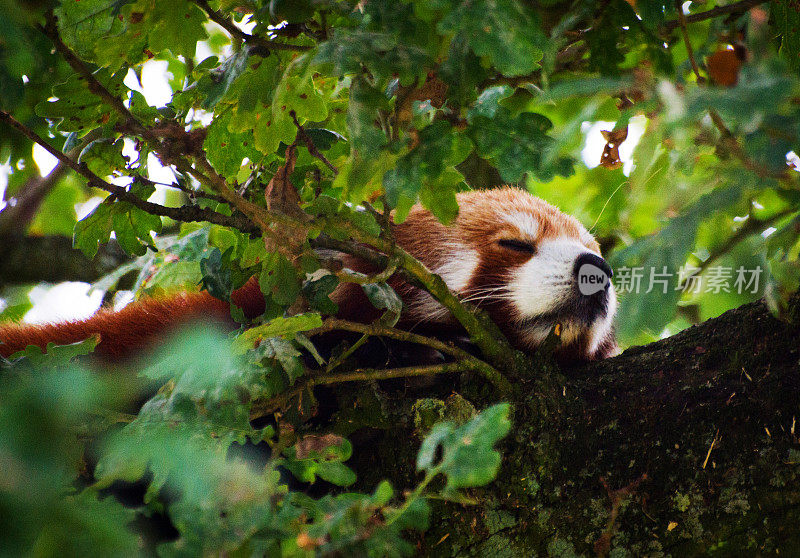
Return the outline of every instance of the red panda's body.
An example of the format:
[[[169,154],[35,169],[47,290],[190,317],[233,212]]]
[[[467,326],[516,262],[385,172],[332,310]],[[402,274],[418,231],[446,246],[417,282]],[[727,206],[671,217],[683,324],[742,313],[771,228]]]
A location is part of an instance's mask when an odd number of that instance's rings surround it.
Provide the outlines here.
[[[525,350],[535,349],[557,323],[561,325],[562,357],[581,360],[600,358],[616,353],[611,323],[617,302],[609,280],[601,291],[587,295],[578,289],[578,272],[585,264],[610,276],[611,271],[600,256],[597,242],[576,219],[519,189],[507,188],[458,194],[460,213],[453,226],[445,227],[423,208],[415,206],[404,223],[393,226],[396,242],[444,279],[452,291],[486,309],[514,344]],[[88,320],[40,326],[13,324],[0,325],[0,355],[8,356],[30,344],[44,347],[49,342],[72,343],[99,333],[101,340],[96,352],[108,359],[122,358],[157,341],[178,324],[193,319],[230,320],[229,304],[204,293],[179,293],[163,298],[142,299],[116,312],[104,309]],[[405,303],[399,327],[414,327],[424,322],[442,329],[458,327],[449,313],[428,294],[394,277],[389,281]],[[345,283],[332,294],[340,309],[340,317],[367,322],[375,316],[360,287]],[[231,297],[248,317],[256,317],[264,311],[264,301],[256,281],[252,279]],[[364,270],[363,262],[341,254],[345,267]]]

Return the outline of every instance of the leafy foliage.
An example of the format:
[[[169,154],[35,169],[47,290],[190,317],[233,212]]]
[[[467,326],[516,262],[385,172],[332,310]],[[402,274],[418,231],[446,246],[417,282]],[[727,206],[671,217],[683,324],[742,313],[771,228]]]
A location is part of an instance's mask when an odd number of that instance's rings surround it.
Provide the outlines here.
[[[484,485],[496,476],[500,455],[491,447],[508,432],[508,404],[490,408],[456,429],[449,423],[438,424],[423,442],[419,463],[425,462],[426,477],[410,495],[399,499],[388,482],[382,482],[373,493],[346,492],[314,499],[287,485],[286,473],[303,483],[325,482],[344,487],[354,484],[356,476],[345,464],[353,452],[349,441],[333,434],[311,434],[288,441],[271,426],[256,429],[249,421],[252,404],[283,379],[280,368],[264,360],[260,366],[232,354],[226,337],[195,329],[176,338],[143,372],[144,377],[166,384],[132,417],[114,411],[136,392],[122,390],[71,363],[72,358],[86,351],[67,347],[44,363],[33,353],[21,357],[4,370],[1,447],[11,475],[0,491],[0,507],[9,521],[3,548],[20,552],[33,548],[44,553],[59,551],[137,554],[141,540],[130,528],[137,516],[164,513],[177,531],[177,538],[158,545],[158,554],[173,555],[246,551],[304,557],[310,551],[404,556],[413,554],[413,547],[405,538],[409,531],[426,529],[430,513],[427,496],[458,498],[456,489]],[[147,487],[142,500],[131,509],[104,495],[110,487],[134,481]],[[94,470],[88,473],[81,459],[85,435],[106,431]],[[236,450],[247,446],[271,456],[262,467]],[[449,478],[445,492],[425,489],[434,476],[442,472]],[[431,453],[439,443],[444,446],[444,461],[433,466]],[[70,487],[77,475],[82,489]]]
[[[459,490],[493,480],[502,458],[492,445],[509,431],[508,406],[493,406],[464,424],[439,424],[423,440],[417,465],[425,477],[402,498],[387,483],[345,491],[359,481],[346,464],[354,448],[348,440],[309,423],[319,407],[312,387],[340,369],[336,382],[361,373],[344,361],[371,333],[323,355],[304,332],[320,328],[338,309],[329,296],[343,281],[358,284],[380,318],[372,327],[393,331],[402,303],[387,281],[396,267],[411,266],[392,255],[388,222],[401,222],[417,202],[447,224],[457,216],[457,191],[507,182],[526,188],[588,224],[616,271],[621,303],[617,328],[623,345],[645,342],[764,295],[779,314],[800,280],[800,199],[796,167],[800,143],[798,13],[790,3],[691,2],[685,29],[672,2],[474,0],[335,1],[331,0],[70,0],[22,3],[0,0],[0,109],[71,158],[79,172],[57,172],[42,181],[30,138],[0,127],[0,173],[7,203],[0,212],[0,232],[23,230],[32,235],[73,232],[74,246],[90,256],[113,238],[135,260],[98,283],[103,290],[130,288],[139,296],[200,287],[229,302],[240,329],[228,337],[194,333],[180,339],[144,371],[149,393],[135,417],[111,411],[136,398],[69,362],[91,351],[95,341],[19,354],[2,388],[0,457],[9,456],[9,483],[0,485],[2,516],[14,518],[6,548],[47,553],[79,531],[73,551],[134,552],[131,519],[165,513],[178,538],[157,548],[161,554],[242,553],[405,555],[413,552],[408,533],[425,529],[430,520],[426,495],[468,501]],[[384,251],[387,265],[372,275],[325,267],[319,241]],[[230,297],[252,277],[264,296],[265,314],[248,320]],[[750,289],[710,289],[719,268],[760,270],[760,281]],[[104,492],[129,482],[144,483],[145,495],[133,513]],[[19,318],[30,307],[26,289],[3,288],[3,318]],[[78,435],[99,445],[97,463],[81,465]],[[326,490],[316,499],[289,487],[288,475]],[[86,187],[85,169],[122,188],[109,195],[96,179]],[[268,457],[258,466],[240,456],[252,445]],[[153,101],[153,74],[160,74],[169,95]],[[701,288],[688,290],[681,270],[695,269]],[[620,281],[640,269],[638,289]],[[75,207],[90,203],[94,209],[78,221]]]

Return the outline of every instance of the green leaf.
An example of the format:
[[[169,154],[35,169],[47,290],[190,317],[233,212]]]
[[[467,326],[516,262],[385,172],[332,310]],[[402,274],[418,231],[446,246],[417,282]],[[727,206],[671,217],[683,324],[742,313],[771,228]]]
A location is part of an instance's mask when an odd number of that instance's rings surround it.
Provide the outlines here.
[[[335,485],[344,487],[349,486],[355,483],[357,479],[356,474],[348,467],[342,463],[338,462],[322,462],[317,467],[315,473],[321,478],[326,481]]]
[[[272,319],[268,323],[248,329],[238,336],[234,343],[234,350],[238,353],[242,353],[252,348],[261,339],[273,337],[281,337],[292,339],[296,333],[317,328],[322,326],[322,320],[320,315],[316,313],[305,313],[287,317],[280,317]]]
[[[493,65],[503,74],[509,76],[517,76],[529,74],[538,68],[543,55],[543,49],[548,39],[540,27],[534,13],[514,0],[478,0],[466,2],[453,2],[453,8],[439,23],[437,28],[440,33],[457,33],[465,37],[472,49],[477,55],[487,57]]]
[[[68,364],[69,362],[78,357],[84,356],[92,353],[100,341],[100,335],[93,335],[82,341],[76,342],[71,344],[61,345],[51,342],[47,344],[43,351],[40,346],[30,345],[23,350],[13,354],[10,359],[24,358],[31,366],[38,368],[42,368],[46,367],[51,368]]]
[[[338,305],[331,300],[330,296],[339,284],[338,278],[334,275],[330,273],[315,273],[303,283],[302,292],[312,308],[326,314],[335,315],[338,311]]]
[[[587,32],[586,41],[589,47],[589,63],[591,68],[604,76],[615,75],[619,73],[618,67],[625,59],[620,47],[625,31],[621,28],[625,26],[638,25],[635,14],[630,6],[621,1],[615,3],[615,10],[604,10],[599,22]]]
[[[184,261],[178,260],[162,266],[147,280],[147,285],[143,292],[149,296],[152,296],[167,292],[174,292],[182,290],[196,290],[197,285],[201,284],[203,277],[203,273],[199,262],[195,261]]]
[[[716,110],[723,119],[743,124],[749,127],[759,123],[761,116],[775,111],[776,107],[787,100],[792,91],[792,80],[786,75],[766,71],[762,68],[744,66],[739,74],[739,79],[735,87],[726,88],[720,87],[694,89],[687,96],[686,116],[693,119],[700,117],[710,108]]]
[[[445,121],[437,121],[419,131],[419,145],[397,161],[395,169],[389,170],[384,176],[384,185],[387,203],[396,209],[395,222],[402,222],[417,199],[422,194],[423,203],[438,218],[445,223],[451,221],[457,213],[455,194],[462,180],[461,175],[452,168],[466,157],[470,149],[462,136],[454,132],[450,124]]]
[[[217,171],[230,180],[236,177],[242,165],[244,159],[248,158],[252,163],[260,159],[260,155],[255,148],[255,140],[252,131],[234,132],[230,131],[231,113],[228,112],[217,117],[207,129],[207,134],[203,146],[209,161]]]
[[[53,120],[59,120],[58,130],[66,132],[85,132],[103,125],[113,125],[118,119],[118,115],[110,106],[103,103],[100,98],[89,91],[85,79],[77,74],[72,74],[66,82],[54,86],[52,92],[52,99],[40,102],[36,107],[36,113],[40,116]],[[99,69],[93,75],[108,91],[120,98],[127,89],[123,84],[124,72],[118,72],[112,75],[105,69]]]
[[[567,176],[573,174],[573,163],[570,158],[557,156],[552,151],[556,148],[555,141],[547,133],[553,126],[549,119],[538,113],[525,112],[513,117],[509,110],[501,106],[496,109],[493,119],[480,113],[472,117],[467,132],[474,141],[479,154],[492,160],[506,182],[519,182],[525,173],[531,173],[539,180],[548,181],[556,175]]]
[[[438,75],[449,86],[448,97],[463,106],[470,104],[477,95],[478,86],[486,77],[488,72],[481,66],[479,58],[475,55],[469,47],[469,42],[464,33],[457,33],[453,38],[450,43],[447,59],[440,65]]]
[[[321,151],[326,151],[330,149],[339,141],[346,141],[345,137],[337,132],[323,128],[306,128],[306,133],[311,139],[316,148]]]
[[[681,293],[677,286],[678,278],[676,272],[684,263],[694,243],[699,225],[707,217],[737,202],[740,198],[742,190],[740,185],[716,189],[703,196],[684,210],[680,216],[674,218],[658,233],[641,239],[627,248],[614,253],[610,259],[610,263],[615,272],[614,280],[619,289],[620,281],[628,282],[622,285],[619,313],[623,318],[617,321],[618,333],[622,339],[636,339],[645,331],[657,336],[675,314]],[[646,293],[651,274],[663,273],[664,268],[671,274],[666,285],[654,283],[654,288]],[[640,287],[635,286],[636,268],[640,268]],[[635,292],[624,293],[627,288]]]
[[[398,75],[401,83],[407,85],[412,84],[415,78],[422,79],[432,64],[431,57],[425,49],[413,44],[401,42],[395,34],[357,30],[336,29],[331,39],[321,44],[318,48],[314,63],[324,67],[330,65],[332,75],[339,76],[362,74],[362,67],[366,67],[379,82]]]
[[[142,23],[144,18],[134,17],[133,21],[138,21],[138,25],[132,22],[131,13],[133,9],[130,2],[122,2],[118,0],[69,0],[61,3],[54,11],[58,21],[60,35],[66,44],[82,58],[104,64],[114,64],[117,69],[123,62],[137,63],[142,59],[147,42],[146,26]]]
[[[402,301],[395,291],[386,282],[370,283],[362,285],[362,287],[369,300],[375,308],[384,309],[399,317],[402,307]]]
[[[198,90],[202,92],[202,107],[206,110],[213,109],[216,105],[228,92],[235,81],[239,84],[242,100],[246,105],[245,110],[252,110],[256,99],[263,93],[253,89],[252,85],[259,82],[267,75],[272,76],[271,72],[276,66],[277,60],[256,63],[263,73],[256,75],[256,71],[245,74],[248,78],[240,82],[236,81],[248,67],[250,49],[245,46],[237,51],[220,65],[207,73],[203,73],[197,85]],[[209,57],[195,69],[200,70],[203,64],[210,65],[217,61],[216,57]]]
[[[145,254],[147,246],[153,246],[152,232],[160,233],[162,225],[160,217],[146,212],[126,202],[114,199],[110,197],[105,200],[91,213],[75,225],[73,237],[73,246],[81,250],[90,258],[96,254],[99,244],[108,242],[112,231],[116,233],[116,238],[120,245],[127,253],[140,256]],[[149,197],[153,190],[151,186],[134,184],[131,188],[131,193],[143,199]]]
[[[287,459],[283,464],[299,481],[311,483],[315,482],[317,476],[328,482],[340,486],[350,486],[356,481],[356,474],[342,462],[352,457],[352,446],[348,440],[335,435],[307,435],[297,444],[283,451]]]
[[[136,5],[137,10],[140,6],[147,15],[149,47],[152,52],[157,53],[168,50],[187,59],[192,59],[195,54],[197,42],[207,37],[204,25],[207,20],[205,15],[196,4],[188,0],[173,0],[166,2],[155,0],[139,0]]]
[[[259,284],[262,291],[265,295],[269,297],[277,304],[287,306],[294,303],[301,290],[301,286],[296,270],[283,255],[275,253],[269,256],[263,263],[262,271],[259,277]]]
[[[293,385],[298,378],[304,375],[305,371],[300,352],[298,352],[292,343],[278,337],[264,338],[255,350],[257,359],[271,359],[276,361],[286,373],[289,381],[289,385]]]
[[[85,445],[85,437],[76,433],[90,430],[101,421],[92,419],[92,414],[103,408],[114,408],[130,403],[121,396],[126,390],[118,378],[112,383],[57,358],[49,363],[11,375],[5,370],[0,411],[0,451],[7,463],[13,463],[14,476],[6,476],[1,498],[4,514],[3,553],[8,555],[53,554],[84,556],[98,553],[111,556],[133,556],[141,552],[140,536],[129,528],[136,515],[135,510],[125,507],[114,498],[102,497],[93,488],[82,488],[75,485]],[[50,368],[58,363],[58,369]]]
[[[78,161],[86,164],[93,173],[101,177],[112,175],[115,171],[119,171],[126,168],[127,162],[126,158],[122,154],[122,141],[114,142],[107,139],[93,141],[82,150],[79,156]]]
[[[232,249],[229,248],[224,254],[217,248],[214,248],[207,256],[200,261],[200,271],[202,275],[202,288],[207,291],[213,296],[221,300],[228,300],[233,289],[232,284],[230,261],[232,254]]]
[[[204,25],[208,18],[195,4],[187,0],[173,0],[169,2],[160,2],[153,0],[122,1],[118,0],[69,0],[62,3],[56,11],[60,30],[66,43],[76,50],[81,57],[115,69],[126,64],[133,66],[156,54],[169,50],[173,55],[191,59],[195,56],[197,42],[207,37]]]
[[[436,424],[421,445],[417,459],[417,471],[425,471],[429,476],[441,473],[447,477],[445,493],[454,491],[459,488],[484,485],[494,479],[499,469],[501,456],[493,447],[496,442],[505,437],[511,426],[509,419],[510,405],[505,402],[488,408],[460,427],[456,427],[450,422]],[[441,460],[438,464],[433,461],[441,447]]]
[[[349,133],[349,141],[353,149],[365,157],[374,157],[388,139],[377,124],[377,112],[385,103],[385,98],[382,93],[369,85],[363,77],[357,76],[352,79],[349,93],[350,95],[347,116],[347,125]]]
[[[776,31],[780,34],[781,38],[779,51],[781,56],[788,64],[790,68],[796,72],[800,69],[800,59],[797,54],[800,53],[800,13],[792,3],[785,1],[771,3],[770,11],[776,27]]]
[[[255,100],[255,92],[248,91],[249,98],[239,100],[236,116],[231,123],[231,127],[238,130],[253,128],[256,148],[264,154],[274,153],[282,143],[289,145],[293,142],[297,134],[297,129],[290,114],[293,109],[300,123],[324,120],[328,114],[328,108],[323,95],[315,86],[312,73],[307,71],[301,75],[292,73],[304,69],[298,64],[292,65],[281,78],[276,69],[265,63],[266,68],[261,74],[260,80],[246,79],[246,82],[266,82],[260,86],[268,88],[258,92],[259,100]],[[251,109],[256,121],[253,127],[252,116],[248,116],[246,111],[254,100],[257,104]],[[267,106],[265,96],[272,94],[271,103]],[[278,80],[275,86],[272,85],[273,80]]]

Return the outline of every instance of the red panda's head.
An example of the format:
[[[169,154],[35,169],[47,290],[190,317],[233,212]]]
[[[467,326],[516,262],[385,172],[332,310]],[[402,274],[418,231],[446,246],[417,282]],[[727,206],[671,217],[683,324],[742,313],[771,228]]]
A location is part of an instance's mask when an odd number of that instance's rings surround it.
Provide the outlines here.
[[[423,208],[414,207],[405,222],[395,230],[398,242],[442,277],[451,289],[488,312],[514,343],[524,349],[535,349],[559,323],[561,346],[559,356],[566,359],[586,359],[601,358],[616,353],[612,323],[617,306],[616,295],[610,280],[612,271],[600,254],[599,245],[587,229],[573,217],[563,213],[555,207],[521,190],[509,187],[495,190],[466,192],[458,195],[459,215],[450,227],[443,226]],[[406,322],[450,322],[449,313],[426,293],[415,291],[403,295],[407,308],[404,318]]]

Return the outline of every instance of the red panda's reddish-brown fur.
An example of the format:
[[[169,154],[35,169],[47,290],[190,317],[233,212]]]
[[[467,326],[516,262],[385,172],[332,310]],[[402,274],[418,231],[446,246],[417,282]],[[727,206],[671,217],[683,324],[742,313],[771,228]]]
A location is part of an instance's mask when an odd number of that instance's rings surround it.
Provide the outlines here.
[[[178,325],[196,320],[226,323],[231,321],[229,304],[212,296],[207,292],[178,292],[158,297],[145,297],[117,311],[107,308],[102,309],[88,319],[41,325],[35,324],[0,324],[0,355],[6,357],[31,345],[45,348],[47,343],[66,344],[79,342],[99,333],[100,341],[95,351],[98,356],[108,360],[124,359],[139,350],[153,345]],[[253,278],[241,288],[233,293],[231,299],[251,318],[264,312],[264,300],[257,281]]]
[[[569,359],[594,359],[612,355],[617,351],[611,323],[616,307],[616,298],[611,287],[598,314],[582,319],[563,303],[565,297],[579,297],[574,286],[564,287],[565,281],[574,283],[572,270],[576,255],[591,254],[604,265],[597,242],[576,219],[526,192],[512,188],[458,194],[460,212],[453,226],[446,227],[420,206],[413,207],[406,221],[393,227],[394,237],[399,245],[445,279],[451,289],[487,310],[514,344],[525,350],[533,350],[556,323],[563,324],[562,350]],[[116,312],[105,308],[86,320],[47,325],[0,324],[0,355],[8,356],[30,345],[45,347],[48,342],[62,344],[80,341],[98,333],[101,337],[95,353],[108,360],[122,359],[158,341],[178,324],[192,320],[231,322],[229,304],[206,293],[184,293],[158,298],[143,298]],[[404,301],[404,311],[398,326],[408,328],[427,323],[442,331],[459,327],[452,317],[426,293],[410,285],[396,274],[388,281]],[[345,282],[331,295],[340,308],[339,317],[367,323],[380,314],[367,300],[360,286]],[[255,277],[231,296],[232,300],[250,319],[264,312],[264,300]],[[342,253],[341,258],[346,267],[366,273],[375,271],[363,262]],[[516,251],[503,245],[509,239],[532,246],[530,253]],[[556,266],[561,275],[553,279]]]

